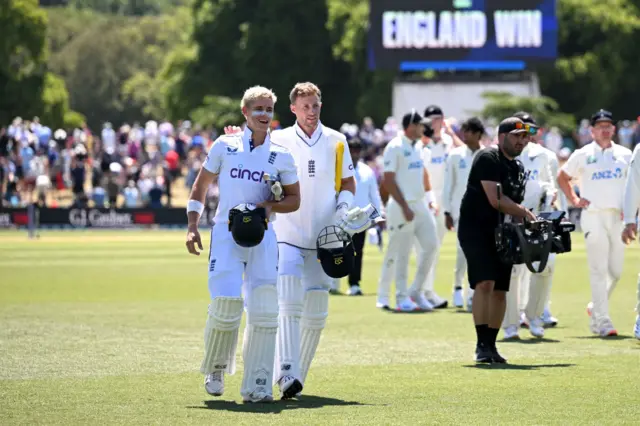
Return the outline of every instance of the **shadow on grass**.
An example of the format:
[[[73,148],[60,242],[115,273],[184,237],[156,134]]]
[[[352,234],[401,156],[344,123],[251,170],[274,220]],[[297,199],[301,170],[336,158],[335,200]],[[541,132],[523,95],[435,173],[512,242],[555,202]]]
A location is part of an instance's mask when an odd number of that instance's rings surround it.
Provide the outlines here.
[[[628,335],[607,336],[603,337],[598,335],[593,335],[589,336],[578,336],[570,337],[576,339],[581,339],[594,340],[596,339],[614,341],[631,339],[632,337]]]
[[[530,344],[553,343],[559,343],[560,341],[558,340],[546,338],[531,338],[529,339],[517,339],[499,340],[500,343],[505,343]]]
[[[420,314],[432,314],[438,311],[439,310],[427,311],[423,310],[405,311],[401,311],[390,308],[386,307],[388,308],[383,308],[380,310],[393,314],[413,315]]]
[[[482,364],[464,365],[465,368],[472,368],[484,370],[526,370],[528,371],[533,370],[537,370],[545,368],[563,368],[572,367],[577,364],[564,363],[552,364],[540,364],[536,365],[518,364],[499,364],[495,363],[493,364]]]
[[[297,399],[286,400],[284,401],[277,400],[272,403],[238,403],[234,401],[216,400],[210,400],[204,401],[204,406],[188,406],[189,409],[203,409],[235,412],[256,413],[273,413],[278,414],[285,410],[321,408],[327,406],[372,406],[375,404],[365,404],[354,401],[346,401],[338,399],[311,395],[304,395]]]

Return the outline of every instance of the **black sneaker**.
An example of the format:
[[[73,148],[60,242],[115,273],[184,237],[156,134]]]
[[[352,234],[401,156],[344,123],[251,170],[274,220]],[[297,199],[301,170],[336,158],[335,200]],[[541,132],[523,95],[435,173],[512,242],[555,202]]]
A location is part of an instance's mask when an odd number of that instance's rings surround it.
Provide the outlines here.
[[[502,364],[506,364],[507,363],[507,359],[506,359],[499,354],[497,349],[496,346],[491,347],[492,357],[493,362]]]
[[[492,363],[494,358],[494,353],[484,344],[481,343],[476,346],[475,357],[475,363]]]

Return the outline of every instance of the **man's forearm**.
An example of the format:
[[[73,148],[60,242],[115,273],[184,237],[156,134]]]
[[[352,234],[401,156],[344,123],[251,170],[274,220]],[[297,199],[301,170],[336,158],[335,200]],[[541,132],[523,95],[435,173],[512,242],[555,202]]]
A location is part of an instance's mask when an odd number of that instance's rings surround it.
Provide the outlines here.
[[[408,206],[401,191],[398,186],[394,178],[390,179],[385,179],[385,187],[390,195],[402,208],[406,208]]]
[[[569,202],[573,202],[577,197],[577,196],[571,184],[571,178],[568,179],[566,175],[561,171],[557,177],[557,181],[558,185],[569,201]]]
[[[526,209],[521,205],[516,203],[507,196],[503,194],[500,200],[499,207],[500,212],[516,217],[526,217]],[[498,205],[495,206],[497,210]]]
[[[300,203],[300,195],[286,195],[279,201],[270,201],[263,203],[264,207],[269,207],[273,213],[290,213],[298,210]]]

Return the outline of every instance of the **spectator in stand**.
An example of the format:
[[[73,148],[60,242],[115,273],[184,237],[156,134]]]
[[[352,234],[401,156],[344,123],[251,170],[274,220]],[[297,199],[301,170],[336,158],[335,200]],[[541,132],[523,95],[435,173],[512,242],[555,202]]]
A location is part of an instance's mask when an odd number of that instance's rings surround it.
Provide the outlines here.
[[[630,149],[633,150],[633,136],[634,130],[631,126],[630,120],[625,120],[619,125],[618,134],[618,144]]]
[[[371,117],[366,117],[363,119],[363,123],[360,130],[359,135],[360,140],[364,146],[372,145],[374,140],[375,125]]]
[[[590,125],[589,120],[585,119],[582,119],[577,132],[578,136],[578,149],[588,144],[592,141],[592,137]]]
[[[127,187],[124,189],[123,194],[125,202],[124,203],[124,207],[129,208],[136,208],[140,206],[140,192],[133,180],[130,180]]]
[[[399,129],[396,120],[392,117],[388,117],[385,124],[383,128],[383,130],[385,134],[385,142],[389,142],[391,139],[395,138],[398,134]]]
[[[149,202],[148,207],[153,208],[162,208],[162,195],[164,194],[165,190],[163,186],[163,177],[157,177],[153,186],[149,192]]]

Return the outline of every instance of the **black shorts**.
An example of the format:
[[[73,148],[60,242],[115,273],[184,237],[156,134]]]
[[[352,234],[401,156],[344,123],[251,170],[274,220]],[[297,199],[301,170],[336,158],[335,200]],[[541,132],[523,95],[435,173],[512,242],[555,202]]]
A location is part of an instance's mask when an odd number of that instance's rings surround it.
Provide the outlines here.
[[[509,292],[511,274],[513,265],[501,262],[498,257],[494,239],[492,235],[472,234],[462,234],[458,233],[458,238],[462,249],[466,258],[468,267],[467,273],[469,282],[471,288],[475,289],[476,284],[483,281],[495,281],[494,290]]]

